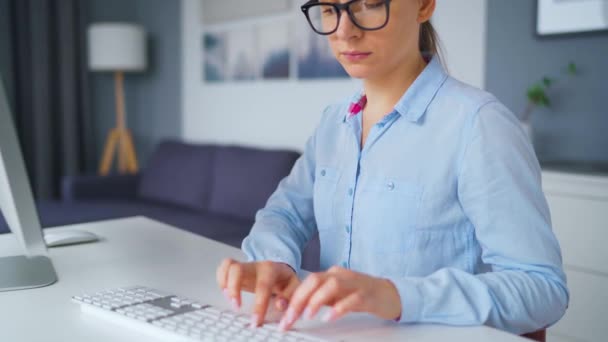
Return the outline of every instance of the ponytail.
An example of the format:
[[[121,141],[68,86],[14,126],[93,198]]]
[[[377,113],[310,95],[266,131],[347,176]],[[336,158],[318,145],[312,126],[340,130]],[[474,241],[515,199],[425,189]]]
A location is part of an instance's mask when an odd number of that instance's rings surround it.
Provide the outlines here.
[[[419,49],[421,53],[425,56],[434,56],[440,54],[439,40],[438,35],[431,22],[427,21],[421,24],[419,40]]]

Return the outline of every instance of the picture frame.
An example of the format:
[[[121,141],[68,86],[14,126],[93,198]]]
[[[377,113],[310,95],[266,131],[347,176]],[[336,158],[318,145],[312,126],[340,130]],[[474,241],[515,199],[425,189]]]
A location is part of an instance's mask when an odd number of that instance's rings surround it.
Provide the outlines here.
[[[242,6],[243,0],[201,0],[202,4],[203,12],[201,17],[202,21],[205,25],[212,25],[254,18],[261,16],[265,16],[284,13],[292,8],[292,0],[256,0],[255,6]]]
[[[326,36],[317,35],[311,28],[294,0],[257,0],[254,5],[242,6],[242,0],[200,0],[202,5],[201,20],[201,45],[202,81],[207,84],[216,84],[228,82],[293,81],[328,79],[346,79],[350,77],[334,56]]]
[[[540,36],[548,36],[603,31],[608,29],[608,0],[537,0],[536,34]]]

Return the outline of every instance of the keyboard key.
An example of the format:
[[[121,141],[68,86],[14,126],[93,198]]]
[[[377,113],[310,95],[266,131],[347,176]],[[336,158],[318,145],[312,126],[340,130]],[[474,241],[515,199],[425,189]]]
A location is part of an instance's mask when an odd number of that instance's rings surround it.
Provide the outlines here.
[[[208,307],[204,309],[205,311],[215,314],[220,315],[221,313],[221,311],[215,308],[211,307]]]
[[[152,327],[163,329],[169,333],[203,341],[282,341],[299,342],[322,341],[312,336],[295,332],[281,333],[276,324],[267,324],[256,329],[249,328],[249,316],[231,311],[225,311],[215,307],[199,303],[194,300],[139,286],[122,288],[100,291],[93,294],[83,294],[71,297],[76,302],[94,305],[110,313],[114,313],[118,319],[136,319]]]

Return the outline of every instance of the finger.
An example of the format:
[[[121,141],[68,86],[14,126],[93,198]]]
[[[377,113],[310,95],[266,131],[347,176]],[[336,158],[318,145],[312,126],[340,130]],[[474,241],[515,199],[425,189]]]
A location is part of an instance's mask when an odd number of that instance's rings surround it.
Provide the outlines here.
[[[253,315],[251,319],[251,323],[252,327],[256,327],[262,324],[266,314],[268,306],[272,293],[272,288],[275,282],[275,277],[272,267],[267,264],[261,264],[258,271],[255,288],[255,301]]]
[[[322,285],[325,280],[326,275],[323,273],[313,273],[307,277],[301,285],[297,287],[291,298],[288,308],[279,325],[280,329],[285,331],[288,330],[299,317],[306,306],[311,295]]]
[[[287,299],[283,297],[277,297],[277,299],[275,301],[275,307],[278,311],[282,312],[286,310],[288,306],[289,303]]]
[[[227,292],[234,310],[239,310],[241,305],[241,290],[243,274],[243,268],[245,266],[239,263],[234,263],[229,266],[227,281]]]
[[[233,259],[227,258],[222,261],[216,272],[216,278],[218,285],[222,290],[226,288],[227,286],[227,280],[228,270],[229,266],[235,261]]]
[[[348,294],[343,288],[340,283],[341,282],[339,278],[331,275],[320,288],[310,297],[305,310],[305,318],[310,319],[316,315],[320,308],[324,305],[331,305],[337,301],[348,295]]]
[[[346,269],[342,267],[334,265],[335,266],[330,267],[327,271],[327,273],[333,274],[336,273],[343,273]]]
[[[297,288],[301,284],[297,276],[293,275],[290,279],[286,287],[280,291],[278,291],[278,298],[276,302],[276,308],[282,312],[286,310],[288,306],[290,299]]]
[[[354,292],[338,301],[333,305],[332,309],[325,314],[322,318],[323,321],[328,322],[334,321],[341,318],[347,314],[351,312],[359,312],[366,311],[365,306],[365,300],[363,295],[359,292]]]
[[[279,292],[280,296],[288,300],[291,300],[295,292],[300,285],[301,283],[299,279],[294,274],[289,280],[286,286]]]

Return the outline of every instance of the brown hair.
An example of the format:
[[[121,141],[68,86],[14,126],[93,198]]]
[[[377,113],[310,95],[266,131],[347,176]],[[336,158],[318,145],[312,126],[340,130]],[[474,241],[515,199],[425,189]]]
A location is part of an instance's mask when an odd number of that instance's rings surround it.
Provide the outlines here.
[[[441,55],[440,46],[438,35],[431,22],[427,21],[421,24],[419,40],[419,49],[422,54],[430,56]]]

